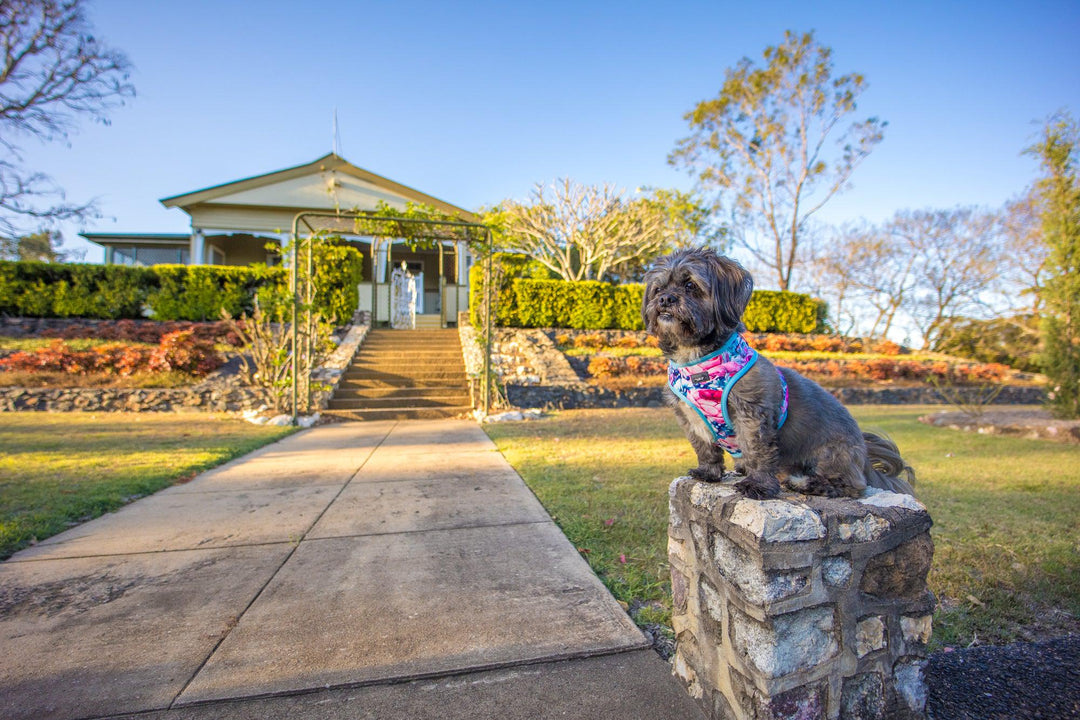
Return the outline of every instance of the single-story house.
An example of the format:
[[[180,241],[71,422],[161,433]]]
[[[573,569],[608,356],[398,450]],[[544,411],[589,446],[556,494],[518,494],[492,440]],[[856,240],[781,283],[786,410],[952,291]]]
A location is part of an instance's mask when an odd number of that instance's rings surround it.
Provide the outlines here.
[[[191,233],[81,233],[82,238],[104,247],[106,264],[150,265],[167,263],[201,265],[244,265],[279,262],[280,254],[267,249],[268,242],[280,246],[287,244],[298,212],[374,211],[379,201],[401,210],[410,202],[424,204],[468,222],[480,222],[476,215],[464,209],[358,167],[333,153],[309,163],[161,199],[166,208],[179,208],[190,216]],[[343,234],[343,239],[355,244],[365,257],[364,282],[360,288],[360,310],[371,310],[374,299],[379,322],[388,320],[390,269],[404,262],[418,280],[418,314],[439,317],[443,325],[456,322],[458,311],[468,308],[468,271],[474,257],[465,241],[443,241],[440,248],[410,250],[404,243]]]

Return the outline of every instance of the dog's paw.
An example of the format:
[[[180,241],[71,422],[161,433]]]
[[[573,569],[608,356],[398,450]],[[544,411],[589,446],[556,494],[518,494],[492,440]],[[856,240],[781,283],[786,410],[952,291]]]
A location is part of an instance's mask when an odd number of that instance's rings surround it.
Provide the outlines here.
[[[851,497],[860,497],[863,492],[840,479],[833,479],[815,475],[806,479],[804,488],[798,491],[810,495],[816,495],[830,498]]]
[[[754,473],[745,479],[735,483],[735,488],[744,495],[750,499],[761,500],[773,498],[777,497],[780,493],[781,489],[780,483],[776,478],[766,474]]]
[[[699,481],[713,483],[723,481],[723,470],[717,471],[712,469],[699,466],[689,470],[687,474],[692,478]]]

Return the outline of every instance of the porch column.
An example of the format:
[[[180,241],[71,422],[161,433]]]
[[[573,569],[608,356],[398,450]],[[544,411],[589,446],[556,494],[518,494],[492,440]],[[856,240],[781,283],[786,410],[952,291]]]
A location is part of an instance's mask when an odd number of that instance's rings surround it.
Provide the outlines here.
[[[106,246],[104,256],[104,264],[109,265],[114,264],[114,248],[110,246]]]
[[[193,228],[190,241],[189,260],[189,265],[203,265],[205,254],[205,237],[203,228]]]
[[[383,238],[379,240],[376,256],[375,281],[380,284],[387,283],[390,246],[393,241],[389,238]]]
[[[459,240],[456,244],[457,251],[456,254],[457,265],[456,274],[456,280],[458,285],[464,286],[468,286],[468,265],[467,261],[468,253],[468,244]]]

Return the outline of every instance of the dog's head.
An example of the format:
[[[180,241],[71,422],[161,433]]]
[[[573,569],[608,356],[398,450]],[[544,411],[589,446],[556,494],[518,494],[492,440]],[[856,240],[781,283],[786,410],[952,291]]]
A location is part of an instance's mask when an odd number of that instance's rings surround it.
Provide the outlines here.
[[[711,250],[703,248],[680,250],[659,259],[645,277],[646,283],[642,312],[646,330],[657,337],[664,352],[670,354],[681,348],[700,348],[720,345],[733,333],[742,329],[741,318],[753,291],[753,281],[749,273],[738,263]]]

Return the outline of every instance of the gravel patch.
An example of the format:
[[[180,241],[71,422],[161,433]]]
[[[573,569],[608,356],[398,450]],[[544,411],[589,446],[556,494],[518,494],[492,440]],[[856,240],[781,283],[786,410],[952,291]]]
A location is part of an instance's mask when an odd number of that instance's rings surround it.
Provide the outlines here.
[[[1016,643],[1005,646],[988,646],[938,652],[929,657],[925,671],[929,692],[927,709],[930,720],[1062,720],[1080,717],[1080,634],[1037,643]]]

